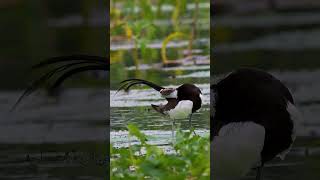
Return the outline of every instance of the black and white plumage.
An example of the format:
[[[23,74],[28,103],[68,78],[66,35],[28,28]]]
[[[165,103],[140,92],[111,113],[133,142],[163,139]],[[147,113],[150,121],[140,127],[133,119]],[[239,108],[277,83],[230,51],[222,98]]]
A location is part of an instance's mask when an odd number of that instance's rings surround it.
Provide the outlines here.
[[[249,171],[253,167],[258,167],[257,175],[257,179],[260,179],[262,168],[264,164],[278,156],[283,159],[290,149],[295,139],[295,132],[296,124],[301,117],[298,111],[295,107],[293,98],[287,87],[280,81],[268,73],[255,69],[244,68],[233,72],[216,84],[211,86],[211,107],[212,111],[211,122],[211,131],[213,167],[213,177],[217,179],[238,179]]]
[[[159,92],[161,96],[165,98],[167,102],[164,106],[163,104],[157,105],[151,104],[152,107],[158,112],[162,114],[167,115],[172,119],[182,119],[190,117],[189,122],[189,126],[191,126],[191,115],[195,112],[201,108],[202,102],[202,98],[201,100],[202,95],[201,90],[196,86],[192,84],[184,84],[176,88],[165,88],[148,81],[140,79],[129,79],[121,82],[122,86],[117,91],[124,90],[128,91],[132,86],[139,84],[143,84],[148,86]]]
[[[109,71],[110,69],[109,59],[106,57],[97,56],[89,55],[72,55],[68,56],[63,56],[53,57],[43,61],[33,66],[32,70],[42,69],[47,68],[51,68],[38,79],[34,81],[30,85],[19,98],[15,104],[12,108],[13,111],[17,106],[24,98],[40,88],[45,88],[49,91],[53,91],[57,88],[67,79],[75,74],[87,71],[94,71],[98,70],[101,71]]]

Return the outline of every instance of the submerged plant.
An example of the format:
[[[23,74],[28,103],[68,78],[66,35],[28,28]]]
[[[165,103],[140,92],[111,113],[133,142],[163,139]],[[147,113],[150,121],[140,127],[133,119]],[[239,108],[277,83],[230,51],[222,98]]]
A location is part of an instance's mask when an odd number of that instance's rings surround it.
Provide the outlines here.
[[[192,180],[201,179],[210,179],[210,142],[208,137],[202,137],[198,135],[194,135],[194,131],[185,132],[181,130],[177,131],[175,144],[173,145],[174,153],[166,154],[163,150],[156,146],[147,144],[148,137],[135,126],[131,124],[128,126],[129,134],[129,138],[136,137],[141,144],[131,145],[127,148],[119,148],[111,147],[111,179],[169,179],[167,180],[173,179],[177,180],[182,179],[188,179]]]
[[[199,13],[199,6],[200,0],[195,0],[195,8],[193,14],[191,28],[192,26],[191,31],[187,32],[182,32],[179,27],[180,27],[180,23],[179,19],[181,20],[180,15],[181,17],[182,12],[184,12],[185,13],[187,5],[187,1],[185,0],[179,1],[181,0],[177,0],[175,8],[172,14],[172,21],[174,28],[175,31],[167,36],[163,42],[162,45],[161,52],[162,60],[163,64],[167,64],[169,63],[168,59],[166,55],[166,50],[168,42],[175,38],[183,38],[188,39],[189,43],[188,44],[188,56],[191,57],[192,55],[192,51],[195,38],[196,40],[197,30],[197,24]]]

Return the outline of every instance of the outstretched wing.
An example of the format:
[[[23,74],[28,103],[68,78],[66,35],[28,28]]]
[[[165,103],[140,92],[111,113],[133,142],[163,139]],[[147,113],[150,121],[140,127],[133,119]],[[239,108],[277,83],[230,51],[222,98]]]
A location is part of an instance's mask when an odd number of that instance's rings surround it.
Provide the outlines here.
[[[45,85],[49,84],[48,89],[51,90],[57,88],[65,80],[71,76],[78,73],[86,71],[95,70],[110,71],[109,59],[105,57],[85,55],[72,55],[70,56],[62,56],[50,58],[37,64],[32,67],[32,70],[45,68],[53,66],[52,69],[47,72],[38,79],[34,81],[30,85],[19,98],[12,108],[13,111],[17,106],[24,98]]]

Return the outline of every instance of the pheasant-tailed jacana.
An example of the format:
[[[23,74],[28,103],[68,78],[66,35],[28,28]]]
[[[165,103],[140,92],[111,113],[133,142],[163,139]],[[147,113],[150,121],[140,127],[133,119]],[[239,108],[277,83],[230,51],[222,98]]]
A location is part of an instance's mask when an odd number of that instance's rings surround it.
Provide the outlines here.
[[[158,112],[162,114],[167,115],[173,120],[173,126],[174,128],[175,120],[189,118],[189,126],[191,129],[191,120],[192,114],[201,108],[202,102],[202,94],[200,89],[196,86],[192,84],[184,84],[176,88],[168,88],[162,87],[152,82],[140,79],[128,79],[121,82],[122,86],[117,91],[123,90],[128,91],[132,86],[140,84],[146,85],[150,87],[159,92],[161,96],[167,100],[167,103],[163,105],[164,104],[157,105],[151,104],[152,107]],[[173,133],[173,128],[172,131]]]

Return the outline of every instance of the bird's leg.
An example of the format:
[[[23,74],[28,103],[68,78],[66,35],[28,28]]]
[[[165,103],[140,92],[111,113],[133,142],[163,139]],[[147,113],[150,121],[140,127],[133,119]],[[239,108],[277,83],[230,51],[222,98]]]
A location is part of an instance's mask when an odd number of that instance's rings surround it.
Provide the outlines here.
[[[189,116],[189,129],[191,132],[192,125],[191,121],[192,117],[192,112]]]
[[[192,124],[191,120],[192,118],[192,114],[190,114],[189,117],[189,129],[191,132],[192,128]],[[194,135],[196,135],[195,131],[193,131]]]
[[[172,126],[172,144],[174,144],[175,137],[174,133],[175,129],[175,119],[173,119]]]
[[[260,165],[257,169],[256,180],[262,180],[263,176],[262,178],[263,165]]]

